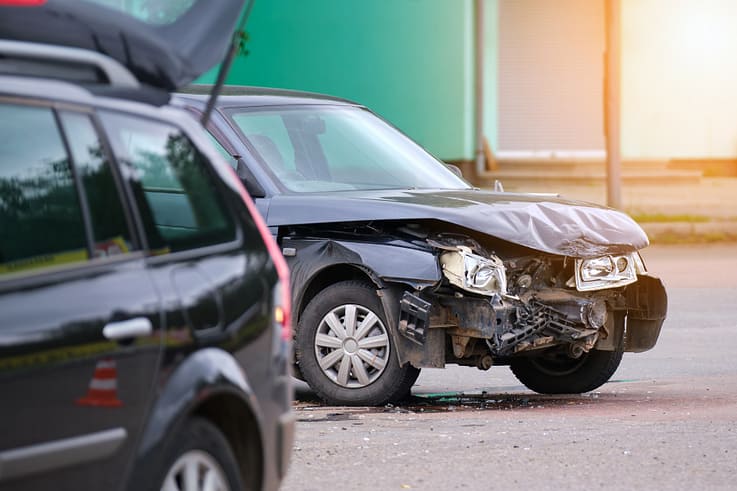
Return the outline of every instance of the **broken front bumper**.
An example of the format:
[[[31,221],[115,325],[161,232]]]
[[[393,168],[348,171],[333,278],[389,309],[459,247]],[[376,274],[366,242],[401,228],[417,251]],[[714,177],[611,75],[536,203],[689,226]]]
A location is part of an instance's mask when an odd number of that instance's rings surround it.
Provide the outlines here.
[[[663,284],[659,277],[648,275],[640,275],[636,283],[626,288],[627,317],[625,343],[624,351],[633,352],[642,352],[654,348],[667,313],[667,295]]]
[[[475,357],[491,354],[495,358],[507,358],[522,352],[559,345],[568,345],[574,353],[594,349],[613,350],[623,334],[625,351],[641,352],[650,349],[655,345],[667,311],[667,298],[661,279],[648,275],[640,275],[637,282],[620,290],[583,293],[566,290],[554,289],[536,293],[524,298],[489,299],[468,296],[404,293],[400,300],[397,327],[400,362],[409,362],[418,367],[442,367],[446,361]],[[479,346],[475,339],[484,339],[484,345]],[[453,349],[446,357],[446,347]],[[451,342],[445,343],[448,335]]]

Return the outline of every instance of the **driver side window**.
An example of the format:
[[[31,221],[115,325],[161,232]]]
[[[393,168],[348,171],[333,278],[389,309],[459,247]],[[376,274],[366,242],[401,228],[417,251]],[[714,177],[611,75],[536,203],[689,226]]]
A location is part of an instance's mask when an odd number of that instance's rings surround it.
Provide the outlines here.
[[[249,143],[268,167],[280,178],[288,177],[292,173],[296,172],[295,157],[295,150],[282,117],[277,114],[270,114],[258,112],[234,115],[235,120]]]

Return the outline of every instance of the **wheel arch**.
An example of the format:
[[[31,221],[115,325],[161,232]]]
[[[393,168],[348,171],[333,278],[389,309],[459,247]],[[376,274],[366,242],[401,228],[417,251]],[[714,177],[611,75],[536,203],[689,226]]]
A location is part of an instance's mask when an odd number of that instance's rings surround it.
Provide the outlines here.
[[[148,422],[140,439],[128,489],[154,489],[157,484],[150,479],[165,465],[163,452],[170,437],[182,427],[187,419],[194,416],[205,418],[222,432],[238,462],[242,481],[250,489],[260,489],[265,471],[263,449],[264,437],[261,433],[260,417],[256,398],[245,373],[230,353],[217,348],[206,348],[194,352],[178,365],[167,378],[149,414]]]
[[[298,297],[295,303],[296,321],[298,322],[301,317],[304,310],[309,303],[319,292],[332,285],[344,281],[363,281],[372,284],[378,289],[384,288],[384,282],[369,269],[365,266],[347,263],[337,263],[325,267],[314,274],[297,293]]]
[[[244,399],[228,391],[213,395],[194,408],[192,414],[207,419],[219,429],[228,442],[238,464],[242,482],[246,489],[260,489],[263,481],[264,465],[264,456],[262,451],[264,443],[259,428],[258,422],[252,408]]]

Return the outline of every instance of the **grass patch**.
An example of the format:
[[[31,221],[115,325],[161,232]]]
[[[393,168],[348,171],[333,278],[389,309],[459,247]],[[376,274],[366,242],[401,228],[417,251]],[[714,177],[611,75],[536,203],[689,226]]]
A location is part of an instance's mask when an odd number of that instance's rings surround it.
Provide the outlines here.
[[[737,236],[727,233],[716,233],[690,234],[682,235],[669,232],[652,235],[649,238],[651,244],[662,244],[666,245],[679,244],[702,244],[726,242],[737,242]]]
[[[700,223],[709,222],[711,218],[702,215],[680,214],[648,213],[642,213],[634,212],[629,214],[637,223],[671,223],[675,222]]]

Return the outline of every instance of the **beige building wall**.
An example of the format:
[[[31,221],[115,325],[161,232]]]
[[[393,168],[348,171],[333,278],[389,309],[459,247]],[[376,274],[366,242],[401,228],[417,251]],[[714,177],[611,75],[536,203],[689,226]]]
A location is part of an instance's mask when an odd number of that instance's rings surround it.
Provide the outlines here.
[[[737,156],[737,0],[622,0],[622,149],[624,158],[721,158]]]

